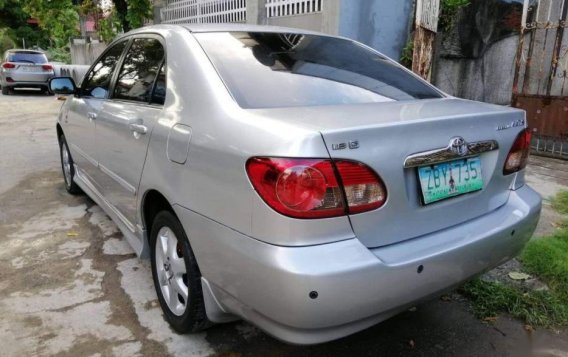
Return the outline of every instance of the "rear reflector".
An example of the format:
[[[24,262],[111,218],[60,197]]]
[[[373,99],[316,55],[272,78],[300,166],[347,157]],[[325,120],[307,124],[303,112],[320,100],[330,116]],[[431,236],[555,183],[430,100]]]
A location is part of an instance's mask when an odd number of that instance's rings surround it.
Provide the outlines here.
[[[350,214],[358,213],[376,209],[382,206],[386,200],[386,190],[382,181],[369,167],[361,163],[350,161],[337,161],[336,166],[342,181]]]
[[[53,66],[49,64],[44,64],[43,63],[42,68],[45,71],[49,71],[53,70]]]
[[[16,67],[15,64],[7,62],[3,64],[2,63],[2,67],[6,69],[11,69]]]
[[[333,162],[327,159],[301,159],[257,157],[247,160],[246,169],[249,177],[255,189],[261,197],[271,208],[284,215],[296,218],[326,218],[364,212],[381,207],[386,200],[386,191],[380,178],[368,167],[361,163],[350,161],[341,161]]]
[[[519,171],[525,168],[527,164],[530,150],[530,145],[532,134],[529,129],[525,129],[520,132],[507,156],[503,170],[503,175],[508,175]]]

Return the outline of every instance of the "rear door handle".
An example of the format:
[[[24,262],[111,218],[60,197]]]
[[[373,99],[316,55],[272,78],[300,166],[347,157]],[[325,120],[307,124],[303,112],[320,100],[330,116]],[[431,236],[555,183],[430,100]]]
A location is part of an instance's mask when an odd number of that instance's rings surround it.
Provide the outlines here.
[[[145,125],[139,124],[129,124],[129,126],[130,130],[136,133],[142,134],[143,135],[147,133],[148,129]]]
[[[87,115],[90,120],[95,120],[97,118],[97,114],[93,112],[88,112]]]

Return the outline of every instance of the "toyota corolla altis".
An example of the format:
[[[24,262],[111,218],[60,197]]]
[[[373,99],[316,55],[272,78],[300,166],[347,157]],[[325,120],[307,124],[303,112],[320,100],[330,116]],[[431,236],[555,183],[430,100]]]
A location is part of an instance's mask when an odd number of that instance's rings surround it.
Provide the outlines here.
[[[126,34],[114,41],[92,66],[78,87],[70,78],[55,78],[49,83],[53,92],[69,95],[58,118],[57,127],[65,185],[70,193],[86,192],[114,220],[139,255],[151,259],[153,279],[165,318],[177,332],[199,331],[213,324],[244,318],[281,340],[301,344],[319,343],[346,336],[377,323],[428,298],[432,298],[517,255],[532,234],[539,218],[541,199],[523,180],[531,141],[523,110],[452,98],[374,50],[351,40],[300,30],[242,25],[172,26],[149,26]]]

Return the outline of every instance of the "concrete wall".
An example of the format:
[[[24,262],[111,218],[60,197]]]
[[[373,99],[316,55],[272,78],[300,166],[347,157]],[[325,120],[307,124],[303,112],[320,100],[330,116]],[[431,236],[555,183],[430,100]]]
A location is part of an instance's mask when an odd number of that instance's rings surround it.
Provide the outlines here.
[[[79,41],[73,40],[70,46],[71,54],[72,64],[81,65],[88,65],[92,64],[97,57],[103,52],[107,45],[101,42],[93,43],[83,41]]]
[[[384,54],[396,60],[399,60],[401,52],[407,42],[409,22],[412,20],[413,12],[413,0],[365,0],[361,1],[353,0],[341,0],[338,35],[348,37],[360,41],[378,50]]]
[[[515,66],[515,57],[519,40],[519,36],[510,36],[492,44],[480,58],[472,59],[446,58],[438,58],[435,63],[433,83],[442,90],[453,96],[503,105],[509,105],[511,100]]]
[[[340,11],[341,0],[325,0],[323,7],[323,11],[320,13],[309,14],[270,18],[266,19],[264,23],[271,25],[299,28],[335,35],[339,35],[339,23],[341,14]],[[257,0],[263,4],[265,0]]]
[[[77,85],[81,83],[84,76],[90,67],[90,65],[54,65],[55,75],[57,77],[61,76],[66,77],[72,77]]]
[[[265,4],[265,0],[247,0],[247,23],[288,27],[304,29],[338,35],[340,0],[325,0],[324,9],[321,13],[305,14],[301,15],[267,18]]]

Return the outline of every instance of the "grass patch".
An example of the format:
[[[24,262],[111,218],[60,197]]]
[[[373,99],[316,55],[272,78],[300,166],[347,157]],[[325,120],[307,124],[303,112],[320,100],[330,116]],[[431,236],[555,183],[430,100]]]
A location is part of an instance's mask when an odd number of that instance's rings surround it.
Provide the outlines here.
[[[559,193],[551,200],[551,204],[554,209],[560,213],[564,214],[568,214],[568,191],[563,191]]]
[[[473,303],[474,312],[477,317],[483,319],[496,316],[501,313],[506,313],[530,325],[547,327],[568,326],[568,304],[556,294],[550,291],[523,291],[517,288],[496,282],[489,282],[476,279],[462,286],[460,292],[469,298]]]
[[[529,273],[539,277],[549,285],[552,291],[558,295],[568,304],[568,229],[562,228],[557,231],[554,235],[530,241],[520,258],[526,271]]]
[[[553,235],[531,240],[519,258],[525,271],[547,283],[550,290],[544,291],[525,290],[521,288],[494,282],[488,282],[477,279],[466,284],[461,288],[461,292],[473,301],[473,308],[476,315],[481,318],[491,317],[501,313],[507,313],[532,325],[539,326],[554,327],[568,326],[568,222],[564,222],[561,226]],[[568,192],[561,192],[552,201],[553,208],[562,213],[568,214]]]

